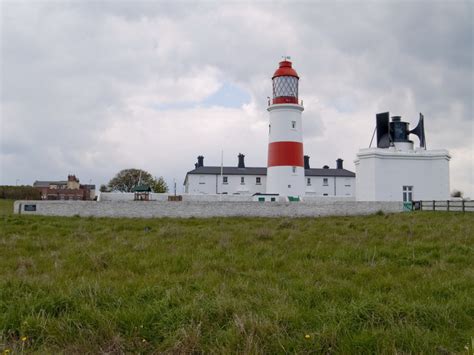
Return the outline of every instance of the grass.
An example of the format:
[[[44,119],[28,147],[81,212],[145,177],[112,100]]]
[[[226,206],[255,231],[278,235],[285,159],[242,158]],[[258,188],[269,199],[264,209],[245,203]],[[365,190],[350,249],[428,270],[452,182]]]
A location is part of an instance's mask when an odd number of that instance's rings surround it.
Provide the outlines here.
[[[100,218],[18,216],[4,213],[0,218],[0,350],[9,349],[13,353],[188,353],[192,352],[235,353],[419,353],[431,354],[467,353],[474,335],[474,219],[472,214],[432,212],[356,217],[307,218],[295,219],[231,218],[193,219],[116,219]],[[0,211],[11,211],[11,202],[0,201]]]

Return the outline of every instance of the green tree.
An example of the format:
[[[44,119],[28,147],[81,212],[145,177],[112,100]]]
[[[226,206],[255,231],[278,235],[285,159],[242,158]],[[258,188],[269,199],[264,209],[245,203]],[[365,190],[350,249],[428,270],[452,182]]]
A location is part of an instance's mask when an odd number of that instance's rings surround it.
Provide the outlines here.
[[[167,192],[168,188],[166,183],[163,178],[164,177],[154,178],[149,172],[139,169],[124,169],[117,173],[109,182],[107,186],[110,191],[132,192],[132,189],[136,186],[140,184],[146,185],[150,187],[153,192]]]
[[[163,177],[159,176],[161,177],[157,178],[155,177],[153,185],[149,186],[152,188],[153,192],[160,193],[164,193],[168,192],[168,187]]]

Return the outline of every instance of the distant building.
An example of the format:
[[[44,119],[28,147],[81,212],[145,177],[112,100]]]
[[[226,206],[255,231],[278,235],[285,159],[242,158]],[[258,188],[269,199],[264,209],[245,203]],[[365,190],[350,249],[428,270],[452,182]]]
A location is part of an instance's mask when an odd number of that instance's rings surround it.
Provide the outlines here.
[[[36,188],[41,191],[41,199],[46,200],[95,200],[95,185],[88,185],[80,184],[75,175],[68,175],[68,181],[35,181],[33,185]]]
[[[187,173],[184,181],[185,193],[192,194],[234,194],[243,195],[266,194],[267,172],[267,167],[245,167],[244,155],[239,153],[237,166],[226,166],[222,167],[222,175],[220,166],[204,166],[204,156],[199,156],[195,168]],[[320,168],[310,168],[309,161],[309,156],[304,156],[305,188],[305,195],[314,196],[355,197],[355,174],[343,168],[343,160],[338,158],[336,168],[332,169],[327,166]]]

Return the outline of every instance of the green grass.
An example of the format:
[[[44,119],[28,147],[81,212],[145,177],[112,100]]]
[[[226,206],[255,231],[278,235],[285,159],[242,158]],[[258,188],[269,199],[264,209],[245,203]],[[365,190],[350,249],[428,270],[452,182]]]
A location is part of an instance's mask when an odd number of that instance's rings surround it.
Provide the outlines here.
[[[359,217],[306,218],[296,219],[233,218],[193,219],[113,219],[44,217],[3,214],[0,218],[0,350],[9,349],[14,353],[156,353],[160,352],[269,353],[466,353],[474,333],[474,219],[472,214],[423,212]],[[1,211],[8,210],[4,205],[12,203],[2,201]]]

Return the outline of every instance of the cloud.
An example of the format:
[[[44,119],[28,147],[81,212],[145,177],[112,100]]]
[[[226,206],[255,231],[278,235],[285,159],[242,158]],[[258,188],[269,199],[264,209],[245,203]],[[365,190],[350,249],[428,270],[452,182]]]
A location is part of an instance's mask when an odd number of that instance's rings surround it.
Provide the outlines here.
[[[376,112],[387,111],[400,115],[415,127],[419,111],[424,113],[429,148],[448,148],[453,156],[451,167],[451,185],[474,197],[472,97],[473,2],[429,3],[424,2],[352,3],[259,3],[198,3],[96,2],[2,2],[0,183],[31,183],[36,179],[58,179],[73,171],[86,182],[105,183],[119,170],[131,166],[144,168],[171,181],[176,177],[179,182],[192,167],[198,154],[205,154],[207,164],[219,164],[222,148],[226,164],[235,164],[238,152],[246,153],[247,165],[265,166],[268,122],[266,98],[271,92],[270,78],[281,55],[291,55],[300,77],[300,94],[304,102],[305,153],[310,153],[312,166],[332,165],[339,156],[351,170],[357,149],[368,146],[372,134]]]

